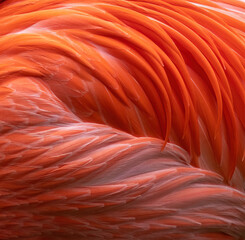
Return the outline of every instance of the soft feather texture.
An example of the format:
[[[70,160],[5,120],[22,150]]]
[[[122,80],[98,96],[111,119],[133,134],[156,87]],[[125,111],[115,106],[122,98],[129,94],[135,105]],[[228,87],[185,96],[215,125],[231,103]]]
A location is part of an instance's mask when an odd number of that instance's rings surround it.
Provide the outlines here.
[[[88,1],[68,0],[17,1],[7,0],[0,4],[0,146],[0,211],[0,239],[108,239],[242,239],[245,234],[244,156],[245,100],[245,42],[244,3],[240,1],[170,0],[166,1],[154,0],[131,1],[117,0],[92,0]]]

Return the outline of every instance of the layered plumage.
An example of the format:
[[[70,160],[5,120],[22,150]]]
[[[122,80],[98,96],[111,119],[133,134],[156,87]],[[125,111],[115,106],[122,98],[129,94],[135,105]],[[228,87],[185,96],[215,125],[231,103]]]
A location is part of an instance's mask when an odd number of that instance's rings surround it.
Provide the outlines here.
[[[112,239],[242,239],[245,235],[245,200],[244,187],[245,167],[244,163],[245,129],[245,41],[244,4],[240,1],[173,1],[153,1],[95,0],[87,1],[69,0],[15,1],[7,0],[0,4],[0,124],[0,160],[0,239]]]

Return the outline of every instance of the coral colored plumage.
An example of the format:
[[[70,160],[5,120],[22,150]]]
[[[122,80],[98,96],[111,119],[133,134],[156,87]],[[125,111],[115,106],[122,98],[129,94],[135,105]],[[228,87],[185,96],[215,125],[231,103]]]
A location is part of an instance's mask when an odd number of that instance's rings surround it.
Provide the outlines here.
[[[31,240],[68,239],[183,239],[245,239],[245,234],[245,28],[245,2],[236,0],[43,0],[38,1],[20,0],[7,0],[0,3],[0,240],[27,239]]]

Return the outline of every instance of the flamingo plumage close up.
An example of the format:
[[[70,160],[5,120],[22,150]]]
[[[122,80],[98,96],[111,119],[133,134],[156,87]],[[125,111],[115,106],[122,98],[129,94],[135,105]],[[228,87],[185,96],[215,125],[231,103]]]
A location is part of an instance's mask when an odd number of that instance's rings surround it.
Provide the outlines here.
[[[44,0],[37,1],[24,0],[8,0],[0,2],[0,240],[56,240],[71,239],[166,240],[175,239],[216,240],[245,239],[245,37],[245,2],[237,0]]]

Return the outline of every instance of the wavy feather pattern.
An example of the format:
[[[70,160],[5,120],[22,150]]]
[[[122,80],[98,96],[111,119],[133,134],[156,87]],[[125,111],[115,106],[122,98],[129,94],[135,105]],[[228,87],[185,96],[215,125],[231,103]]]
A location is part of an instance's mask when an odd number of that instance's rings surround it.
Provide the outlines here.
[[[63,239],[201,239],[243,239],[245,235],[245,113],[245,2],[236,0],[80,0],[8,0],[0,2],[0,202],[0,240],[25,239],[36,240]]]

